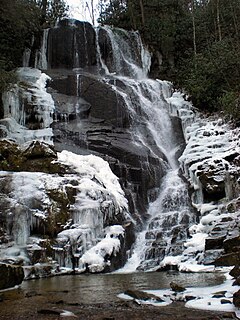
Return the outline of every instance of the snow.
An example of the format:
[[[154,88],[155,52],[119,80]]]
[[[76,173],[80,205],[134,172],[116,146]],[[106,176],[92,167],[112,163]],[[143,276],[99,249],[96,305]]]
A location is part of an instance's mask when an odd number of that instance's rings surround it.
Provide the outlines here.
[[[77,319],[77,317],[73,312],[65,310],[62,310],[61,314],[60,312],[60,317],[76,317]]]
[[[185,306],[188,308],[217,311],[224,312],[235,312],[236,316],[239,317],[239,309],[234,306],[232,302],[233,293],[236,291],[236,287],[232,286],[232,278],[226,273],[226,280],[222,284],[214,286],[204,287],[187,287],[186,290],[180,293],[176,293],[169,289],[155,290],[142,290],[148,293],[152,294],[164,300],[164,302],[160,303],[152,303],[152,301],[144,301],[138,300],[137,302],[140,304],[151,304],[157,306],[165,306],[170,304],[174,301],[181,301],[185,302]],[[119,297],[123,299],[127,299],[132,300],[133,298],[128,296],[125,294],[120,294]],[[196,297],[192,300],[187,301],[186,298],[188,296]],[[223,299],[227,300],[230,302],[225,304],[220,302]],[[222,297],[213,297],[218,294],[222,294]],[[201,269],[201,266],[198,271],[198,273]]]
[[[69,207],[70,220],[66,224],[63,231],[58,234],[54,248],[58,252],[65,250],[73,250],[72,254],[80,256],[92,247],[96,245],[94,249],[85,256],[85,260],[90,264],[89,259],[91,259],[91,264],[103,265],[104,256],[99,255],[97,251],[105,252],[105,255],[118,252],[120,245],[119,235],[124,236],[124,230],[122,226],[113,226],[104,228],[114,216],[122,214],[126,221],[130,221],[130,216],[128,212],[128,204],[123,191],[116,176],[112,172],[107,162],[100,158],[95,156],[80,156],[66,151],[64,151],[58,154],[58,161],[69,168],[69,172],[63,176],[38,172],[0,172],[1,183],[6,184],[10,183],[9,187],[11,191],[7,196],[8,200],[8,206],[5,211],[9,221],[12,221],[12,233],[17,246],[14,251],[1,245],[0,248],[1,258],[16,260],[22,259],[26,265],[29,261],[25,255],[21,258],[22,254],[20,249],[26,247],[30,250],[36,250],[41,249],[37,242],[33,243],[29,236],[34,227],[38,229],[41,221],[45,221],[51,212],[56,209],[56,205],[50,195],[57,190],[63,197],[67,197],[67,188],[76,188],[75,203]],[[71,263],[71,256],[68,255],[65,262],[69,267]],[[92,252],[95,257],[90,257]],[[21,148],[26,148],[26,145]]]
[[[87,189],[91,192],[87,194],[89,195],[93,194],[96,190],[96,185],[101,190],[106,190],[113,195],[119,207],[120,212],[124,209],[128,210],[128,204],[123,191],[119,183],[117,176],[113,174],[110,168],[108,163],[101,158],[93,155],[84,156],[78,155],[65,150],[58,154],[58,162],[65,164],[74,168],[77,173],[85,176],[81,180],[81,190]],[[106,206],[105,202],[102,206]]]
[[[80,260],[81,263],[87,266],[90,272],[100,272],[104,270],[105,266],[109,264],[110,262],[105,258],[109,258],[111,255],[115,255],[119,252],[121,244],[119,237],[124,235],[124,230],[122,226],[118,225],[114,225],[114,226],[107,227],[105,231],[106,233],[105,238],[100,241],[97,245],[91,248],[91,249],[84,253]]]

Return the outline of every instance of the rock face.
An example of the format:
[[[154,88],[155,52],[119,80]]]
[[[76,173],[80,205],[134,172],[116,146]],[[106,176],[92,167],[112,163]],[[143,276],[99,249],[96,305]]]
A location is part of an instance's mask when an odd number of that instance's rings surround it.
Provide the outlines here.
[[[5,264],[1,264],[0,262],[0,290],[1,290],[13,287],[22,283],[24,276],[23,268],[20,266]]]
[[[94,30],[90,23],[73,20],[66,19],[59,22],[58,26],[49,30],[48,40],[47,47],[48,69],[63,68],[79,68],[96,66],[97,62],[95,31]]]

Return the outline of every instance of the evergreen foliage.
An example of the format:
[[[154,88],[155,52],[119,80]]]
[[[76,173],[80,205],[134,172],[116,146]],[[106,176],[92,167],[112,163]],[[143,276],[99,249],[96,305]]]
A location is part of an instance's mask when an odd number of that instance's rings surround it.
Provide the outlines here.
[[[108,2],[101,0],[102,10],[99,22],[130,29],[139,29],[145,42],[149,47],[152,53],[153,68],[151,74],[152,76],[173,81],[176,86],[183,88],[191,97],[196,107],[210,112],[222,111],[229,117],[240,123],[239,97],[240,75],[240,0],[234,0],[117,0],[113,0]]]
[[[16,81],[16,76],[14,73],[14,69],[22,65],[23,50],[27,47],[31,47],[31,43],[34,36],[38,35],[41,31],[43,27],[54,25],[57,20],[65,16],[68,8],[63,0],[14,0],[8,1],[4,0],[0,0],[0,94],[14,81]]]

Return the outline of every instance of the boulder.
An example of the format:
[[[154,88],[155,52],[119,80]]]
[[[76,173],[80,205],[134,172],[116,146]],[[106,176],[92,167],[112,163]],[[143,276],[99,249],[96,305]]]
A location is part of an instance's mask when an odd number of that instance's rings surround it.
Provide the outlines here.
[[[236,251],[240,251],[240,235],[236,235],[238,236],[230,237],[223,242],[223,247],[226,253],[228,253]]]
[[[231,276],[236,279],[237,278],[240,276],[240,266],[239,265],[235,265],[233,269],[229,272],[230,276]]]
[[[229,163],[223,159],[215,159],[210,161],[208,160],[203,161],[198,167],[197,170],[198,170],[197,174],[202,185],[204,198],[204,201],[207,202],[220,200],[226,196],[225,189],[225,183],[226,173],[229,167]]]
[[[24,272],[22,267],[21,266],[6,264],[0,264],[0,290],[10,288],[15,286],[21,284],[24,278]]]
[[[9,140],[2,140],[0,143],[0,170],[5,171],[15,171],[19,172],[21,171],[34,172],[57,173],[64,173],[67,169],[62,165],[52,161],[57,159],[57,155],[55,150],[50,145],[43,142],[38,141],[34,141],[29,144],[26,144],[25,147],[21,148],[15,143]]]
[[[171,289],[175,292],[182,292],[186,290],[187,289],[177,283],[173,282],[171,282],[170,285]]]
[[[140,300],[147,301],[164,302],[164,300],[159,297],[156,296],[152,294],[144,292],[145,291],[135,290],[127,290],[123,293],[135,299]]]
[[[221,249],[223,246],[223,242],[225,238],[226,237],[214,237],[210,238],[207,238],[205,241],[205,250],[212,250]]]
[[[240,308],[240,290],[239,290],[233,294],[233,303],[235,307]]]
[[[235,281],[234,281],[232,285],[235,286],[240,286],[240,276],[238,276]]]
[[[240,263],[240,251],[235,252],[226,254],[225,254],[221,256],[214,261],[215,266],[228,266],[239,265]]]

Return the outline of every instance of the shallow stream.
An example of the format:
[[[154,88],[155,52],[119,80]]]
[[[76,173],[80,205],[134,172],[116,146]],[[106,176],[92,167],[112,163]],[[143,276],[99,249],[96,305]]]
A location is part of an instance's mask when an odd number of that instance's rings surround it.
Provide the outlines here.
[[[49,296],[49,300],[56,299],[63,299],[67,302],[72,302],[84,304],[106,303],[119,301],[118,295],[128,289],[137,290],[149,290],[169,288],[169,285],[171,281],[177,282],[186,287],[208,286],[212,286],[220,284],[224,281],[224,275],[220,273],[189,273],[167,272],[138,272],[140,273],[120,274],[74,275],[60,276],[49,278],[27,281],[23,282],[19,289],[4,292],[4,296],[9,299],[14,298],[18,299],[35,294],[45,296]]]

